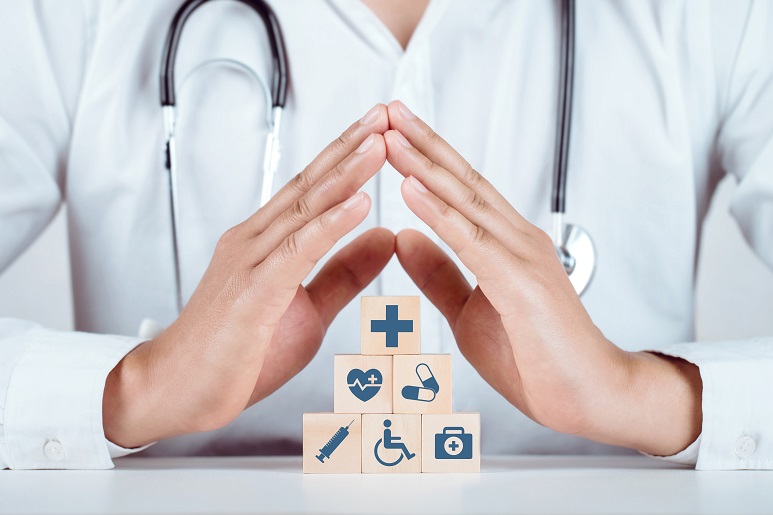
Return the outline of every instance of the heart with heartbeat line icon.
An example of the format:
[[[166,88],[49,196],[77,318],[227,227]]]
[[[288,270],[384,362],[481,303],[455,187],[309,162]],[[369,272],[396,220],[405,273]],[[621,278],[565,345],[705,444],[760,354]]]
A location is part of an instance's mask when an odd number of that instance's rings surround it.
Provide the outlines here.
[[[361,401],[366,402],[374,397],[379,391],[383,381],[381,372],[376,369],[371,369],[364,371],[355,368],[350,371],[347,376],[347,383],[350,390]]]

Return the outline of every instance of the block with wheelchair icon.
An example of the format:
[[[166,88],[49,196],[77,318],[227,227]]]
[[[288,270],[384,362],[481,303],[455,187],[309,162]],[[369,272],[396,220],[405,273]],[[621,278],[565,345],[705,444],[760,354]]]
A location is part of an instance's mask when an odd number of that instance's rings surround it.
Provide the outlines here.
[[[334,360],[334,413],[306,413],[303,418],[303,473],[373,473],[480,472],[480,415],[476,413],[453,413],[452,356],[448,354],[420,354],[419,297],[362,297],[361,355],[335,355]]]
[[[422,472],[451,472],[455,473],[480,471],[480,415],[476,413],[455,413],[451,414],[422,414]]]
[[[362,473],[420,473],[422,469],[422,424],[421,415],[413,414],[366,414],[362,416],[363,425],[362,436]]]

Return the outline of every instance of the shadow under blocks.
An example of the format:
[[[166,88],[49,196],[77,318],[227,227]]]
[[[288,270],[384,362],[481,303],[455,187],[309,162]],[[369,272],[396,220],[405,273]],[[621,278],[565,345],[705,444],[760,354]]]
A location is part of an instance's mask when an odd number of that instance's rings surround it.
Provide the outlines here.
[[[303,417],[303,473],[329,474],[364,473],[480,472],[480,413],[454,413],[452,399],[452,357],[448,354],[421,354],[420,335],[420,298],[413,296],[399,297],[361,297],[361,355],[334,355],[334,413],[306,413]]]

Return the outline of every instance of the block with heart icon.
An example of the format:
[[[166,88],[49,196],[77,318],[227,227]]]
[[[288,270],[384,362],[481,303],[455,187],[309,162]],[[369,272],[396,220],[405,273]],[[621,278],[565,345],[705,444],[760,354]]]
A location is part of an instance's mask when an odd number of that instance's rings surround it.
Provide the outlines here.
[[[393,373],[393,356],[335,355],[334,360],[334,413],[391,413],[393,409],[392,387]]]

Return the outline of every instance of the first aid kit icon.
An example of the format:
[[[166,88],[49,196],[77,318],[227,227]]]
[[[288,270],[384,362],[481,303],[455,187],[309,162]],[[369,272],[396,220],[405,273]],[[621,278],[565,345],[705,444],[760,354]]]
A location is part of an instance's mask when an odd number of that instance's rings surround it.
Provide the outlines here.
[[[472,434],[466,433],[463,427],[444,427],[442,433],[435,434],[435,459],[457,459],[461,460],[472,459],[473,455]]]

